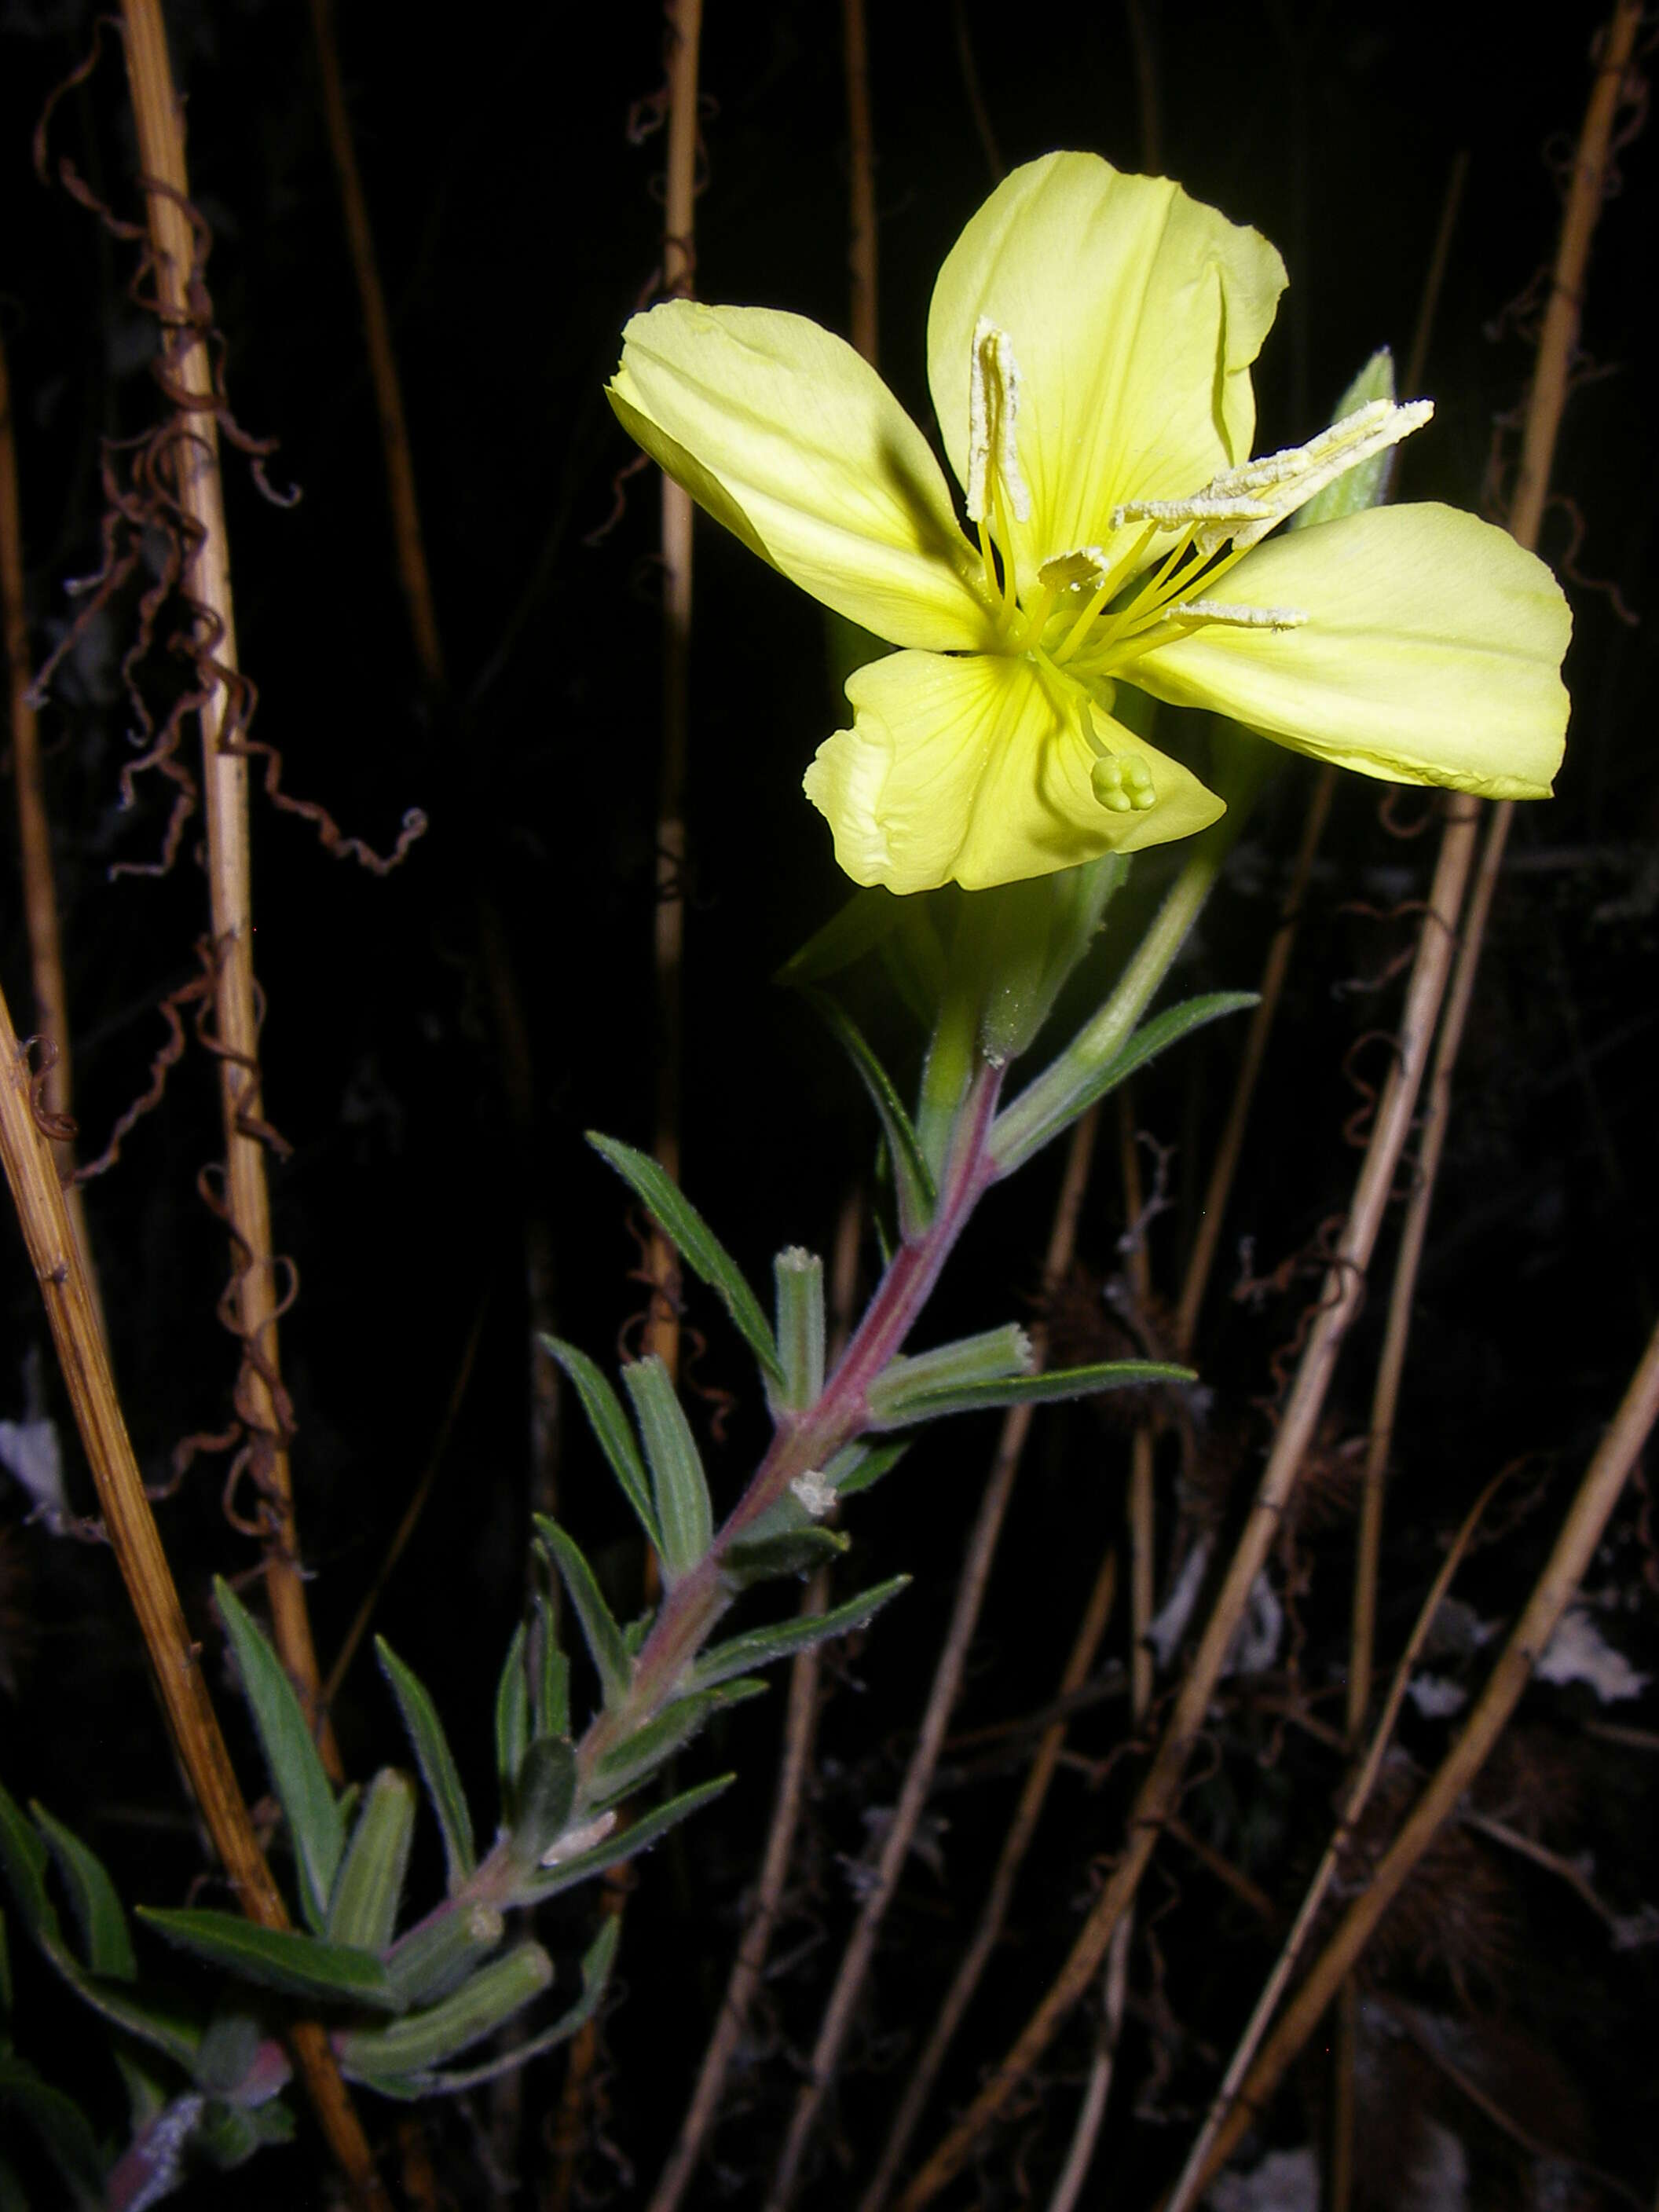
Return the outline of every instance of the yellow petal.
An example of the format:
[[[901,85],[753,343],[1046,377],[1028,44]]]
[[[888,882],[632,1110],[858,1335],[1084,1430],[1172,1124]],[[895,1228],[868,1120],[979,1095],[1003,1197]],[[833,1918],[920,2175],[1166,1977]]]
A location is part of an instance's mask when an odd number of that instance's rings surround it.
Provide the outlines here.
[[[969,378],[975,333],[982,319],[1007,335],[1022,384],[1017,441],[1032,514],[1014,532],[1022,588],[1047,558],[1108,538],[1113,509],[1127,501],[1186,497],[1249,455],[1255,416],[1249,370],[1271,325],[1285,276],[1278,252],[1255,231],[1234,225],[1165,179],[1122,175],[1091,155],[1055,154],[1013,171],[971,220],[939,272],[927,330],[929,379],[948,459],[965,485],[969,451]]]
[[[756,552],[825,605],[890,642],[942,649],[970,647],[985,641],[988,618],[975,584],[979,565],[956,520],[946,480],[925,439],[868,364],[846,343],[802,317],[763,309],[720,308],[677,299],[629,320],[622,359],[607,393],[622,423],[675,481]]]
[[[1306,623],[1284,631],[1212,623],[1139,658],[1128,673],[1154,696],[1174,703],[1215,708],[1294,749],[1386,781],[1440,785],[1506,799],[1547,796],[1561,757],[1569,702],[1559,673],[1571,625],[1567,605],[1550,570],[1504,532],[1466,514],[1429,503],[1372,510],[1269,539],[1224,576],[1227,601],[1300,611]]]
[[[914,651],[897,653],[856,672],[846,684],[855,720],[822,745],[805,780],[807,794],[832,824],[837,861],[854,881],[906,893],[954,881],[973,890],[1048,873],[1116,851],[1128,851],[1192,835],[1218,817],[1224,805],[1187,770],[1109,718],[1069,678],[1042,677],[1025,658],[986,654],[950,658]],[[1156,796],[1151,806],[1115,811],[1096,797],[1091,777],[1097,759],[1079,725],[1086,712],[1101,742],[1124,757],[1138,785],[1144,767]]]

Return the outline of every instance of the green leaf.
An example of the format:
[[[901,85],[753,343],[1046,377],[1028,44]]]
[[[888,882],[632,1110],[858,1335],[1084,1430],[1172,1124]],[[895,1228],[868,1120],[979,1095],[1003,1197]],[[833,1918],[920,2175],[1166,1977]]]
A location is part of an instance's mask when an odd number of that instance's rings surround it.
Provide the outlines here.
[[[631,1676],[631,1663],[623,1635],[601,1593],[592,1570],[578,1546],[547,1516],[537,1515],[536,1525],[556,1561],[599,1675],[605,1705],[613,1709],[625,1699]]]
[[[514,1861],[522,1866],[535,1866],[567,1827],[575,1802],[579,1777],[573,1746],[561,1739],[538,1736],[526,1751],[515,1793],[510,1848]]]
[[[730,1544],[720,1555],[720,1573],[722,1583],[733,1593],[748,1588],[763,1580],[808,1575],[846,1553],[851,1540],[842,1533],[817,1525],[806,1525],[751,1542]]]
[[[397,1700],[441,1832],[446,1856],[447,1889],[453,1896],[473,1872],[477,1859],[470,1813],[455,1764],[432,1699],[417,1676],[397,1656],[382,1638],[375,1638],[378,1660]]]
[[[574,2005],[543,2033],[485,2065],[460,2072],[446,2073],[431,2077],[430,2088],[445,2094],[475,2088],[542,2055],[571,2038],[595,2013],[608,1981],[623,1926],[621,1916],[614,1914],[607,1917],[582,1960],[583,1995]]]
[[[344,1823],[298,1698],[278,1657],[223,1578],[214,1577],[215,1601],[228,1636],[275,1790],[285,1814],[298,1871],[300,1900],[306,1921],[319,1933],[326,1926],[329,1900],[344,1845]]]
[[[815,1404],[823,1388],[826,1334],[823,1261],[819,1256],[797,1246],[780,1250],[774,1261],[776,1337],[786,1377],[781,1396],[783,1405],[793,1411],[804,1411]]]
[[[500,1673],[495,1710],[495,1740],[497,1771],[503,1806],[510,1805],[519,1770],[530,1740],[530,1698],[525,1665],[527,1631],[522,1620],[515,1629]]]
[[[866,1090],[880,1121],[892,1164],[902,1236],[907,1243],[919,1238],[930,1224],[937,1206],[937,1188],[914,1125],[896,1087],[856,1025],[827,994],[811,990],[805,994],[847,1053]]]
[[[544,1334],[540,1340],[574,1384],[592,1431],[653,1549],[661,1552],[662,1545],[646,1471],[621,1403],[602,1370],[590,1358],[566,1341]]]
[[[10,2106],[33,2129],[81,2205],[94,2209],[103,2204],[104,2161],[91,2121],[70,2096],[47,2082],[33,2065],[14,2054],[0,2051],[0,2106]]]
[[[554,1977],[553,1963],[541,1946],[531,1941],[479,1969],[459,1989],[440,2002],[380,2028],[347,2032],[334,2039],[343,2071],[350,2078],[382,2082],[388,2077],[421,2073],[490,2034],[550,1985]]]
[[[47,1893],[45,1877],[49,1858],[46,1846],[3,1785],[0,1785],[0,1860],[27,1928],[39,1942],[63,1946],[62,1932],[57,1912]]]
[[[1012,1323],[911,1356],[894,1358],[870,1385],[866,1395],[871,1412],[878,1427],[903,1425],[909,1417],[906,1409],[916,1400],[968,1384],[990,1383],[1034,1373],[1035,1356],[1030,1336],[1019,1325]]]
[[[625,1365],[622,1373],[640,1428],[652,1473],[663,1567],[671,1584],[695,1567],[707,1553],[714,1534],[712,1504],[700,1452],[664,1361],[653,1354]]]
[[[1078,1398],[1115,1389],[1148,1384],[1190,1382],[1196,1379],[1195,1370],[1171,1364],[1146,1361],[1127,1361],[1098,1364],[1006,1380],[962,1383],[914,1393],[879,1416],[884,1427],[908,1426],[948,1414]]]
[[[854,891],[836,915],[775,972],[775,981],[786,988],[802,988],[850,967],[877,947],[899,926],[906,902],[879,887]]]
[[[628,1860],[654,1844],[663,1834],[722,1794],[736,1777],[728,1773],[682,1793],[634,1820],[627,1828],[616,1831],[592,1849],[562,1863],[544,1878],[527,1886],[518,1893],[517,1902],[525,1905],[539,1904]]]
[[[222,2170],[230,2170],[246,2162],[264,2147],[290,2141],[296,2131],[294,2114],[285,2105],[274,2100],[251,2110],[216,2099],[207,2104],[191,2143],[193,2155]]]
[[[619,1141],[590,1131],[586,1139],[630,1186],[688,1264],[720,1297],[735,1325],[747,1340],[764,1374],[775,1384],[783,1381],[781,1362],[763,1310],[735,1262],[670,1177],[653,1159]]]
[[[752,1631],[709,1648],[693,1665],[686,1679],[692,1692],[702,1691],[759,1668],[828,1638],[864,1626],[877,1611],[910,1583],[910,1576],[899,1574],[824,1613],[799,1617],[790,1622]]]
[[[538,1590],[535,1597],[536,1616],[531,1658],[533,1728],[537,1737],[565,1737],[570,1733],[568,1686],[570,1664],[557,1643],[553,1607],[547,1595]]]
[[[289,1929],[265,1929],[235,1915],[204,1909],[139,1908],[139,1917],[167,1940],[215,1966],[267,1987],[307,2000],[395,2008],[398,1999],[381,1960],[371,1953]]]
[[[591,1770],[585,1802],[590,1809],[601,1809],[639,1785],[693,1738],[717,1710],[715,1698],[706,1695],[679,1697],[648,1722],[599,1756]]]
[[[836,1456],[824,1474],[825,1483],[833,1487],[842,1500],[870,1489],[900,1462],[910,1447],[906,1443],[884,1443],[872,1448],[860,1445],[850,1447]],[[838,1471],[846,1460],[852,1462],[844,1473]]]
[[[1153,1018],[1130,1036],[1117,1053],[1094,1066],[1081,1066],[1057,1096],[1050,1081],[1067,1057],[1064,1055],[997,1118],[988,1150],[998,1176],[1008,1176],[1099,1100],[1188,1033],[1224,1016],[1255,1006],[1259,994],[1245,992],[1218,992],[1188,1000]],[[1038,1100],[1035,1109],[1026,1102]]]
[[[331,1901],[327,1933],[331,1941],[379,1954],[392,1941],[408,1864],[415,1820],[416,1792],[408,1777],[389,1767],[376,1774],[342,1863]]]
[[[129,1983],[137,1978],[137,1965],[125,1912],[111,1876],[96,1854],[36,1802],[30,1807],[33,1818],[52,1849],[69,1892],[82,1933],[87,1963],[95,1974]]]
[[[478,1903],[457,1902],[442,1905],[397,1941],[385,1958],[387,1974],[399,2008],[430,2002],[458,1985],[500,1944],[506,1928],[502,1915],[496,1908]]]

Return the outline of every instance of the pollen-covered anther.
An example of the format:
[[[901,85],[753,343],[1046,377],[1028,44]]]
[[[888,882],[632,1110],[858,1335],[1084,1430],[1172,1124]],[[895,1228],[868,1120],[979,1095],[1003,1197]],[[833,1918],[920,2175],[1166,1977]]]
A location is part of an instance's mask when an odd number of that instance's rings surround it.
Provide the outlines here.
[[[1156,802],[1156,790],[1150,766],[1139,754],[1127,753],[1097,759],[1091,767],[1091,781],[1095,799],[1106,810],[1116,813],[1149,811]]]
[[[1304,627],[1310,618],[1306,611],[1291,608],[1263,607],[1227,603],[1202,597],[1181,602],[1169,611],[1172,617],[1206,623],[1218,623],[1235,627],[1283,630]]]
[[[1012,519],[1028,520],[1031,501],[1018,463],[1016,434],[1019,393],[1019,377],[1010,336],[981,316],[975,329],[970,366],[969,398],[969,445],[965,498],[969,519],[977,522],[994,520],[993,502],[997,490]]]
[[[1246,550],[1334,480],[1379,452],[1394,446],[1428,422],[1435,412],[1432,401],[1420,400],[1398,404],[1384,398],[1371,401],[1301,446],[1262,457],[1218,475],[1200,495],[1207,500],[1259,502],[1261,516],[1230,532],[1200,531],[1195,542],[1201,555],[1217,550],[1229,533],[1237,550]]]

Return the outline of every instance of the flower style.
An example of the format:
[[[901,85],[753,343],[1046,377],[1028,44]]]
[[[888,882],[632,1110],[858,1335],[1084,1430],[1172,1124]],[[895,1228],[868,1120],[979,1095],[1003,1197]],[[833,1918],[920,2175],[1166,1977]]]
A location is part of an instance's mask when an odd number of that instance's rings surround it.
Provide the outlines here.
[[[1375,401],[1300,448],[1249,461],[1255,410],[1249,374],[1286,278],[1273,246],[1161,179],[1122,175],[1091,155],[1056,154],[1014,171],[971,220],[939,272],[928,321],[928,374],[946,455],[965,495],[966,532],[927,441],[857,352],[806,319],[673,300],[630,320],[609,398],[628,431],[714,518],[818,600],[901,649],[855,672],[846,685],[854,719],[823,744],[805,780],[850,878],[899,891],[1006,883],[1194,834],[1224,806],[1188,769],[1135,734],[1126,684],[1169,703],[1214,709],[1284,744],[1373,776],[1511,798],[1546,796],[1561,754],[1568,702],[1559,675],[1570,616],[1549,570],[1497,528],[1441,505],[1376,507],[1269,536],[1328,483],[1425,422],[1431,405]]]

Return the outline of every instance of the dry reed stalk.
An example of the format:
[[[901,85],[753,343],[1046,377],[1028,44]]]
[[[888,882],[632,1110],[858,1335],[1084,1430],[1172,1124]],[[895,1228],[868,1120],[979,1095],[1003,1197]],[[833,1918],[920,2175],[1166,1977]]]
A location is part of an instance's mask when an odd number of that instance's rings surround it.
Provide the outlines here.
[[[40,1078],[42,1102],[49,1115],[68,1120],[72,1114],[70,1032],[51,844],[35,710],[32,700],[19,488],[8,370],[3,343],[0,340],[0,652],[5,662],[26,924],[36,1029],[54,1049],[55,1057]],[[88,1292],[100,1331],[108,1340],[99,1283],[93,1261],[82,1189],[71,1182],[65,1185],[65,1205],[86,1272]],[[53,1150],[62,1176],[71,1174],[74,1165],[72,1137],[54,1139]]]
[[[1019,1469],[1034,1409],[1028,1401],[1006,1413],[978,1514],[968,1540],[950,1622],[933,1677],[920,1730],[851,1935],[846,1946],[768,2195],[764,2212],[784,2212],[798,2185],[803,2159],[825,2097],[832,2085],[888,1907],[892,1901],[933,1777],[961,1685],[1006,1513]],[[1090,1109],[1073,1131],[1044,1263],[1044,1283],[1057,1283],[1070,1265],[1092,1156],[1098,1109]],[[1038,1326],[1030,1332],[1034,1358],[1040,1369],[1046,1352],[1046,1332]]]
[[[1380,1775],[1413,1671],[1463,1557],[1504,1476],[1501,1474],[1487,1485],[1463,1522],[1424,1601],[1393,1676],[1389,1693],[1364,1757],[1346,1790],[1333,1836],[1241,2039],[1176,2185],[1161,2212],[1188,2212],[1207,2172],[1209,2152],[1221,2130],[1280,1997],[1297,1965],[1310,1934],[1340,1869],[1343,1850],[1355,1832]]]
[[[328,140],[338,183],[349,254],[359,299],[392,515],[396,564],[422,678],[430,694],[441,696],[447,688],[445,663],[425,550],[400,381],[340,69],[333,0],[311,0],[311,17]]]
[[[1455,1812],[1502,1733],[1587,1568],[1659,1413],[1659,1329],[1655,1329],[1615,1417],[1583,1478],[1548,1561],[1461,1734],[1364,1889],[1348,1910],[1237,2091],[1236,2100],[1212,2142],[1188,2202],[1218,2172],[1273,2092],[1440,1828]]]
[[[257,1843],[208,1692],[131,1443],[52,1152],[34,1118],[33,1079],[0,994],[0,1151],[110,1541],[139,1626],[173,1740],[240,1909],[259,1925],[281,1929],[290,1923]],[[290,2048],[331,2149],[361,2206],[386,2204],[368,2145],[322,2027],[302,2022],[289,2032]]]
[[[319,1733],[319,1747],[333,1779],[342,1778],[337,1748],[319,1705],[319,1669],[306,1603],[283,1412],[278,1408],[277,1270],[272,1250],[264,1147],[253,1129],[262,1113],[257,989],[253,973],[248,805],[248,761],[227,745],[229,688],[218,678],[200,712],[204,810],[213,948],[215,1016],[226,1151],[225,1200],[236,1273],[231,1296],[246,1353],[238,1386],[238,1409],[260,1447],[260,1488],[268,1523],[264,1577],[276,1649]],[[196,247],[187,215],[188,187],[180,106],[174,90],[158,0],[121,0],[124,42],[170,380],[191,404],[191,434],[173,446],[174,495],[198,538],[185,546],[181,586],[214,627],[211,662],[234,673],[237,653],[211,367],[191,290]]]

